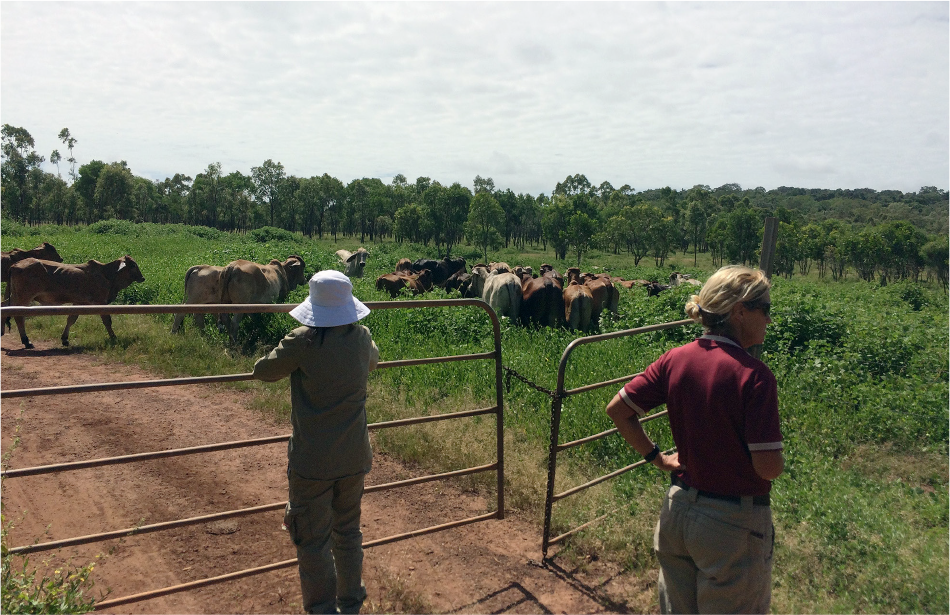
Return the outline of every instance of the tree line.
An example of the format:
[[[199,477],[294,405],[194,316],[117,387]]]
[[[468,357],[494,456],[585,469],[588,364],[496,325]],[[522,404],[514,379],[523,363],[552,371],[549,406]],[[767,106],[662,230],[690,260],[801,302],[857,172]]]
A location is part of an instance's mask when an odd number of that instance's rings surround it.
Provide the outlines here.
[[[302,177],[287,174],[282,164],[268,159],[245,174],[237,170],[225,175],[220,163],[212,163],[194,178],[180,173],[158,182],[134,175],[125,161],[106,163],[97,159],[78,167],[74,154],[77,140],[66,127],[58,135],[68,157],[54,149],[49,158],[57,173],[42,170],[46,158],[35,151],[35,141],[26,129],[5,124],[2,129],[2,216],[24,224],[80,225],[110,219],[169,224],[179,223],[244,233],[269,226],[314,237],[359,237],[359,242],[389,240],[431,244],[445,256],[465,240],[485,254],[503,246],[552,248],[558,259],[580,260],[590,249],[631,253],[637,266],[645,258],[661,268],[671,254],[709,254],[715,266],[727,262],[752,264],[757,261],[764,217],[777,216],[780,227],[774,272],[789,277],[815,270],[820,277],[844,278],[850,270],[865,280],[917,279],[925,272],[947,286],[947,228],[950,215],[947,190],[924,186],[917,192],[799,188],[743,189],[736,183],[713,188],[702,184],[683,190],[665,188],[636,191],[627,183],[617,189],[607,180],[596,186],[580,173],[555,184],[550,196],[519,193],[496,187],[492,178],[475,177],[472,190],[456,182],[448,187],[426,176],[411,182],[400,173],[387,184],[376,178],[355,179],[347,183],[327,174]],[[59,164],[68,163],[65,180]]]

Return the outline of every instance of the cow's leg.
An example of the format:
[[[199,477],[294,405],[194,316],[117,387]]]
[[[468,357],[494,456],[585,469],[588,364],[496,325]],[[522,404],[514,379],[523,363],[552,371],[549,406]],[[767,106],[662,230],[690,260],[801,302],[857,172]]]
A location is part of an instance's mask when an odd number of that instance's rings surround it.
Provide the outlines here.
[[[68,315],[66,325],[63,333],[61,337],[61,341],[63,346],[69,346],[68,337],[69,331],[71,327],[78,319],[78,315]]]
[[[243,316],[243,313],[235,313],[232,317],[230,325],[229,332],[230,340],[232,344],[236,343],[239,329],[240,322]]]
[[[103,323],[109,335],[110,339],[115,340],[116,336],[113,330],[112,325],[112,319],[111,315],[107,314],[102,314],[101,317]]]
[[[171,330],[171,333],[177,333],[179,330],[183,321],[185,314],[176,314],[174,320]]]
[[[25,318],[22,316],[15,316],[14,320],[17,326],[21,341],[26,349],[30,349],[35,348],[30,342],[26,334],[25,325]]]

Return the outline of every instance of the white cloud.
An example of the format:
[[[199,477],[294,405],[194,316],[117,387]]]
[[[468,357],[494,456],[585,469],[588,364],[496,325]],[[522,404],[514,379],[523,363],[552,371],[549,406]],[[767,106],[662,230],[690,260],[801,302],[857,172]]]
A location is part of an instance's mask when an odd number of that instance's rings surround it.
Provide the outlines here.
[[[127,160],[135,173],[159,179],[181,172],[194,175],[214,161],[246,173],[267,158],[282,162],[290,173],[305,176],[329,173],[344,181],[377,174],[425,175],[444,183],[470,184],[477,173],[517,192],[547,193],[568,174],[585,173],[592,182],[629,183],[639,189],[734,182],[749,186],[866,187],[915,190],[922,185],[948,186],[948,124],[948,5],[944,3],[394,3],[267,2],[61,3],[0,3],[0,114],[3,122],[27,128],[44,156],[60,145],[54,136],[66,125],[77,139],[78,159]]]

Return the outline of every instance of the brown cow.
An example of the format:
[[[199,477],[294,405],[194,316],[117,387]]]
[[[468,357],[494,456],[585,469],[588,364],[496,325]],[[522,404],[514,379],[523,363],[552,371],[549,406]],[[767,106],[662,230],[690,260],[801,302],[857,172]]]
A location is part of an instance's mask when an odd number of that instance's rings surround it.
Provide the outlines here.
[[[393,299],[399,296],[403,288],[407,288],[415,295],[421,294],[429,291],[432,287],[432,274],[431,270],[423,270],[422,272],[413,274],[407,274],[401,271],[377,277],[376,286],[376,290],[384,290],[388,292]]]
[[[221,303],[222,291],[222,277],[226,266],[196,265],[188,269],[185,276],[185,304],[214,304]],[[176,334],[181,326],[186,314],[176,314],[174,320],[171,332]],[[200,328],[204,328],[205,315],[200,313],[193,314],[195,324]],[[227,321],[226,314],[218,314],[219,329],[224,327]]]
[[[221,287],[222,291],[220,303],[243,304],[260,304],[282,302],[291,290],[306,282],[304,260],[299,256],[291,254],[283,264],[275,259],[264,265],[245,260],[232,261],[221,274]],[[232,344],[236,339],[243,313],[234,313],[230,322],[229,333]]]
[[[591,312],[593,299],[590,289],[576,281],[572,281],[563,291],[563,297],[565,312],[565,323],[568,328],[576,330],[586,331],[589,329],[591,321]]]
[[[552,277],[545,277],[533,278],[528,274],[522,273],[522,289],[523,293],[521,315],[522,324],[536,323],[541,326],[557,327],[564,322],[565,311],[562,288]]]
[[[135,282],[144,282],[144,278],[134,260],[128,255],[106,264],[93,260],[80,264],[64,264],[56,262],[29,258],[20,261],[11,267],[11,298],[2,305],[28,306],[34,301],[47,305],[61,305],[69,303],[77,305],[106,305],[114,301],[119,292]],[[33,348],[26,333],[24,317],[18,315],[15,320],[24,348]],[[62,344],[68,346],[69,327],[78,319],[78,315],[69,315],[61,338]],[[104,314],[100,317],[111,339],[115,339],[111,316]]]
[[[616,314],[618,313],[619,303],[619,291],[612,282],[609,274],[599,274],[583,273],[581,277],[582,282],[590,288],[594,299],[594,318],[597,319],[604,308]],[[600,310],[597,305],[599,298],[601,299],[600,304]],[[598,293],[602,296],[598,298]]]
[[[395,267],[395,273],[403,272],[412,274],[412,261],[407,258],[401,258],[397,263]]]
[[[15,263],[28,258],[34,258],[54,262],[62,262],[63,260],[55,248],[55,247],[45,241],[43,244],[34,248],[27,250],[15,248],[10,251],[0,253],[0,281],[7,284],[3,296],[3,300],[9,300],[11,295],[10,280],[10,269]],[[11,325],[10,318],[8,317],[3,320],[7,330],[11,330]]]

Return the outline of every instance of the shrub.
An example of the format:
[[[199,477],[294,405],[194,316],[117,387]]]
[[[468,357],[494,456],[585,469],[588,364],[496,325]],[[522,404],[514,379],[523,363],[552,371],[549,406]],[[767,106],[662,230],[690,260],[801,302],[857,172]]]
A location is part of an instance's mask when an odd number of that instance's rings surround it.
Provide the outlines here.
[[[137,234],[136,226],[133,222],[125,220],[110,219],[97,222],[87,227],[87,232],[94,234],[106,234],[129,235],[133,235]]]
[[[48,570],[37,580],[39,570],[31,566],[29,558],[11,555],[6,544],[7,524],[4,519],[0,533],[2,545],[0,556],[0,577],[2,584],[0,610],[5,613],[42,613],[47,614],[70,613],[87,613],[94,609],[95,600],[90,596],[93,584],[90,576],[96,564],[91,563],[76,569],[65,566],[55,570],[50,574]]]
[[[261,243],[265,243],[273,241],[296,241],[300,237],[289,231],[274,227],[265,226],[255,230],[248,235],[255,241]]]

